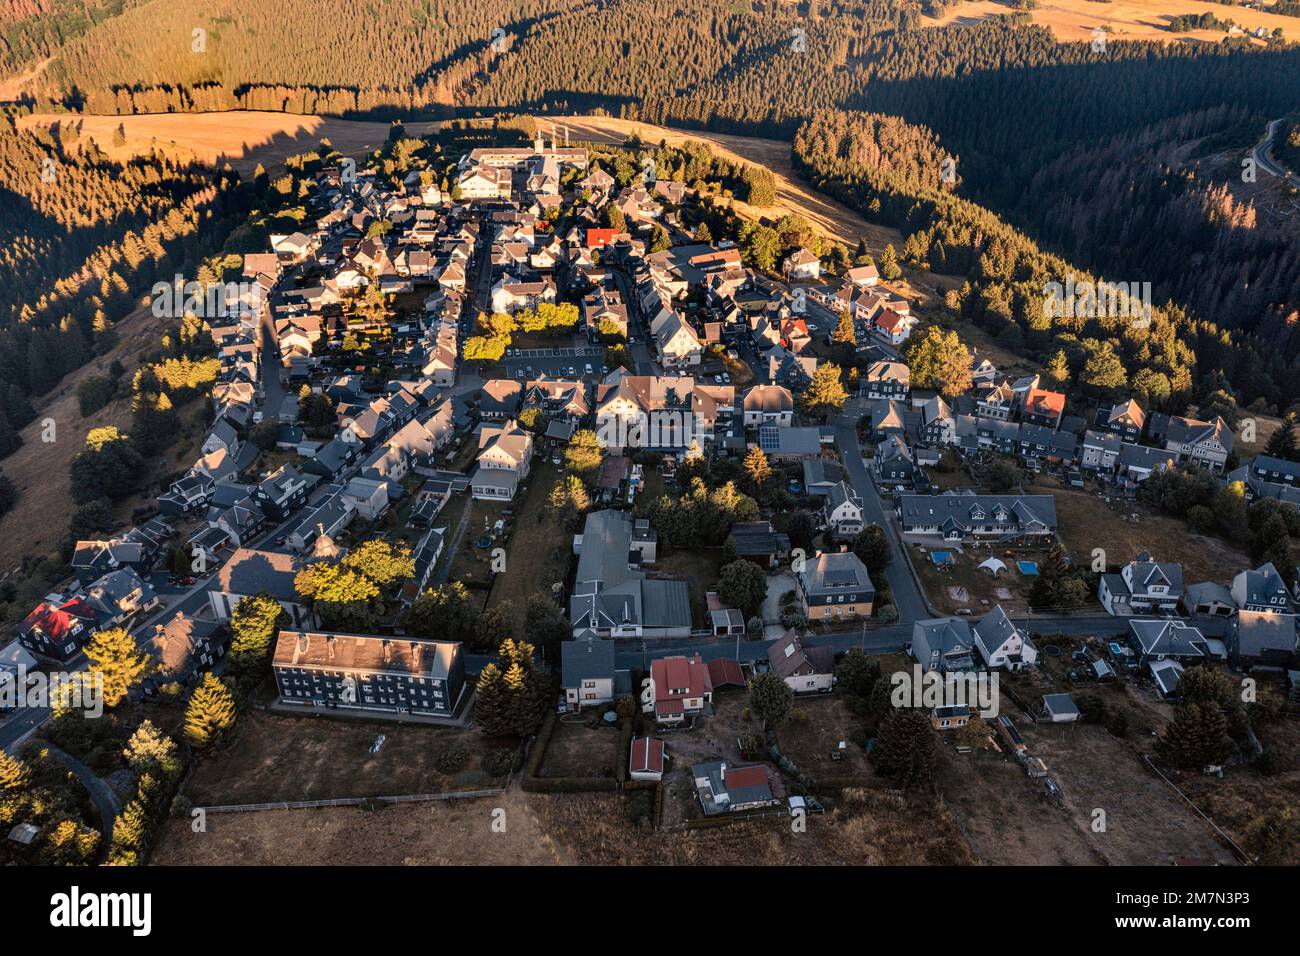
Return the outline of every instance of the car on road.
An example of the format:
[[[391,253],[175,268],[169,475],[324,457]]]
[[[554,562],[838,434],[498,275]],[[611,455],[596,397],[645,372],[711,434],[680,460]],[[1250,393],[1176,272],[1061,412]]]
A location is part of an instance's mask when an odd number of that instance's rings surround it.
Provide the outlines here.
[[[174,585],[188,587],[194,585],[196,582],[196,578],[190,575],[184,575],[173,578],[171,583]]]
[[[585,374],[589,375],[593,374],[593,366],[590,364],[586,364],[585,369]]]

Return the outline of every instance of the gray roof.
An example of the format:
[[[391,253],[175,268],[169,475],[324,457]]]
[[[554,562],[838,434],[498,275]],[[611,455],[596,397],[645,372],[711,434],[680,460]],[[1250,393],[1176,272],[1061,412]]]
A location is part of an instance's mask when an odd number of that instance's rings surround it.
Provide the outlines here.
[[[1044,695],[1043,699],[1044,705],[1054,716],[1064,716],[1073,715],[1077,717],[1079,712],[1070,695],[1066,693]]]
[[[602,640],[593,636],[591,639],[566,641],[561,644],[563,687],[578,687],[583,679],[612,679],[616,668],[615,661],[615,647],[612,641]]]
[[[1228,639],[1236,656],[1258,658],[1270,652],[1279,657],[1295,653],[1297,635],[1294,615],[1263,612],[1241,611],[1234,618],[1229,628]]]
[[[1168,619],[1155,620],[1147,619],[1129,620],[1130,630],[1145,655],[1189,657],[1204,657],[1206,648],[1205,640],[1200,630],[1181,621]]]
[[[947,525],[965,529],[976,523],[986,522],[1000,513],[1004,516],[999,523],[1016,525],[1023,528],[1034,522],[1040,523],[1053,532],[1058,527],[1053,495],[975,495],[946,493],[941,495],[902,495],[898,497],[899,512],[905,527],[915,525],[937,526],[942,529]]]
[[[804,592],[811,597],[838,593],[848,590],[862,590],[869,594],[875,594],[867,569],[860,559],[851,551],[825,553],[806,563],[805,569],[800,576]]]

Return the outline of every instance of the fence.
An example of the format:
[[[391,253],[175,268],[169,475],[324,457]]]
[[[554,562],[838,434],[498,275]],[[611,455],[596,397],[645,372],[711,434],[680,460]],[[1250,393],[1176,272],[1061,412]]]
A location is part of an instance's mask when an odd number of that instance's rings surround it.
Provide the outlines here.
[[[391,804],[457,800],[500,795],[506,793],[506,787],[495,789],[424,794],[413,794],[367,797],[353,797],[300,801],[289,801],[270,803],[202,806],[192,808],[209,813],[222,813],[360,806],[387,803]]]

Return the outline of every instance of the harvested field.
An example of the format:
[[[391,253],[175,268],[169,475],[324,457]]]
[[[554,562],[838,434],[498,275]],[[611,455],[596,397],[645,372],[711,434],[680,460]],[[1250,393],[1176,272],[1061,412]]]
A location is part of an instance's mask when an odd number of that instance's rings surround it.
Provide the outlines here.
[[[1192,0],[1118,0],[1102,3],[1091,0],[1039,0],[1037,8],[1029,12],[1034,23],[1049,27],[1058,39],[1064,41],[1090,40],[1094,28],[1110,28],[1110,39],[1158,40],[1173,42],[1219,43],[1227,34],[1222,31],[1202,30],[1174,33],[1167,28],[1171,20],[1179,15],[1212,13],[1222,20],[1230,19],[1241,26],[1251,30],[1262,26],[1270,31],[1279,26],[1288,36],[1296,31],[1294,18],[1239,6]],[[1013,12],[1012,6],[992,0],[973,0],[960,3],[945,12],[942,18],[921,17],[924,26],[956,25],[970,26],[988,18]],[[1261,39],[1251,41],[1262,45]]]

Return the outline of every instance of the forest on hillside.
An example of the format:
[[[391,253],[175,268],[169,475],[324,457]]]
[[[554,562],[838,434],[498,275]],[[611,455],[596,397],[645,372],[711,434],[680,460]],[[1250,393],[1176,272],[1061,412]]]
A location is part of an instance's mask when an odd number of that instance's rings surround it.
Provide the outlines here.
[[[941,14],[941,0],[559,0],[486,0],[471,6],[427,0],[375,0],[342,16],[326,0],[288,0],[274,5],[223,0],[50,0],[47,13],[20,21],[31,36],[58,14],[70,24],[22,109],[71,109],[107,113],[250,108],[371,116],[417,116],[533,111],[602,111],[666,124],[795,140],[796,164],[814,183],[909,235],[908,258],[973,281],[959,307],[1009,340],[1039,350],[1068,345],[1079,369],[1092,357],[1038,326],[1026,277],[1040,279],[1049,250],[1056,270],[1088,271],[1120,281],[1150,281],[1170,331],[1159,347],[1125,338],[1122,329],[1093,328],[1127,370],[1161,375],[1146,386],[1178,398],[1209,382],[1202,369],[1220,369],[1245,401],[1292,402],[1300,254],[1295,233],[1259,228],[1259,212],[1236,190],[1235,170],[1209,161],[1216,151],[1249,149],[1267,121],[1300,108],[1300,47],[1278,38],[1260,46],[1232,36],[1217,44],[1113,40],[1103,48],[1057,41],[1049,30],[1009,13],[975,26],[920,27],[920,13]],[[990,245],[1011,263],[1011,275],[994,281],[988,274]],[[34,41],[4,62],[29,61],[46,49]],[[938,161],[954,161],[956,180],[940,189]]]
[[[52,130],[19,131],[7,117],[0,129],[0,267],[0,363],[0,456],[18,447],[17,430],[34,418],[30,397],[48,392],[61,378],[113,344],[113,325],[136,307],[140,295],[158,279],[179,272],[189,275],[247,213],[247,201],[234,175],[199,166],[180,165],[160,156],[141,157],[124,164],[106,159],[93,141],[79,142],[74,120]]]

